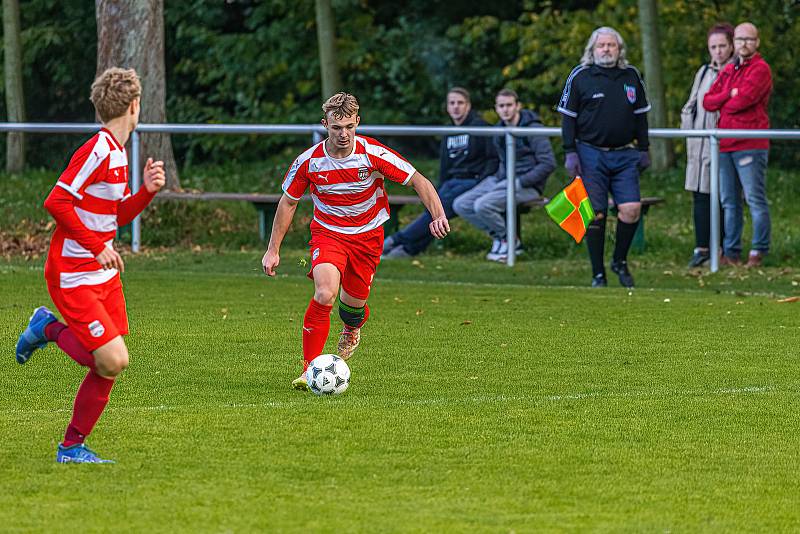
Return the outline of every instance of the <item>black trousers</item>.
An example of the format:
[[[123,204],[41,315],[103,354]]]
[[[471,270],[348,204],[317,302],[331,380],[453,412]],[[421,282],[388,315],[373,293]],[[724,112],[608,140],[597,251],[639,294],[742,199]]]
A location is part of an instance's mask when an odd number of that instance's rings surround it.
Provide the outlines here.
[[[693,214],[695,233],[695,247],[708,249],[710,245],[711,221],[710,209],[711,199],[710,194],[698,192],[693,192]],[[720,238],[724,234],[723,227],[723,218],[720,217]]]

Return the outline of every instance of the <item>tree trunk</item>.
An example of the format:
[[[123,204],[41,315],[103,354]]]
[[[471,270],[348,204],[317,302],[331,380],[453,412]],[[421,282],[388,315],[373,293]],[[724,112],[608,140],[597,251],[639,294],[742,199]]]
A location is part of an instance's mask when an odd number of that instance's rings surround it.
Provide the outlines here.
[[[3,0],[4,56],[5,99],[6,99],[7,118],[8,122],[25,122],[25,109],[22,79],[21,44],[20,31],[20,13],[18,0]],[[7,133],[6,169],[7,173],[17,173],[22,171],[25,165],[25,134],[21,132]]]
[[[342,90],[342,84],[337,61],[337,55],[335,35],[335,22],[331,6],[331,0],[315,0],[317,33],[321,71],[323,100]]]
[[[661,128],[666,127],[666,110],[665,93],[662,75],[662,66],[660,50],[660,41],[657,21],[658,17],[657,0],[638,0],[639,12],[639,20],[642,36],[644,66],[648,96],[653,109],[649,114],[649,126]],[[674,153],[671,139],[654,139],[651,141],[653,170],[662,171],[672,167],[674,163]]]
[[[134,68],[142,81],[142,91],[140,123],[166,123],[165,101],[166,85],[165,77],[163,0],[96,0],[96,13],[98,37],[97,75],[110,67]],[[171,189],[180,189],[180,182],[169,134],[146,133],[141,135],[141,164],[149,157],[164,161],[167,178],[166,188]]]

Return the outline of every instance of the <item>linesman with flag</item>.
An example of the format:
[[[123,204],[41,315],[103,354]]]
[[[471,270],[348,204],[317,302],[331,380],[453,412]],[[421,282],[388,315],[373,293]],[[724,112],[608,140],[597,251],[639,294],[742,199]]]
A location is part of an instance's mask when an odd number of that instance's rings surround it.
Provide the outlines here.
[[[625,57],[625,44],[619,33],[611,27],[601,27],[594,31],[588,41],[580,64],[573,69],[568,78],[557,109],[562,115],[562,138],[566,157],[565,166],[571,177],[582,176],[595,216],[586,231],[586,240],[593,272],[592,287],[607,287],[604,259],[605,231],[609,191],[618,210],[615,247],[611,267],[624,287],[633,288],[634,281],[627,264],[627,255],[637,229],[641,212],[639,173],[650,165],[647,113],[650,109],[642,79],[637,69],[629,65]]]

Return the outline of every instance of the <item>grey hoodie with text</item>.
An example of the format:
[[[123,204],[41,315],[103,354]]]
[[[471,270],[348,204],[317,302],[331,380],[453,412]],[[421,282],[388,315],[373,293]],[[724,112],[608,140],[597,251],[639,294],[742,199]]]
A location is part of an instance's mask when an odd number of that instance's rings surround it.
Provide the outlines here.
[[[525,137],[515,137],[516,158],[515,175],[518,188],[535,188],[539,193],[543,193],[546,182],[549,176],[556,168],[555,157],[548,137],[523,136]],[[495,176],[500,180],[506,180],[506,167],[505,160],[506,156],[505,137],[499,136],[494,138],[494,144],[499,157],[499,165]],[[537,114],[531,110],[523,109],[520,113],[520,121],[517,127],[543,127]],[[507,126],[504,122],[500,121],[497,126]]]

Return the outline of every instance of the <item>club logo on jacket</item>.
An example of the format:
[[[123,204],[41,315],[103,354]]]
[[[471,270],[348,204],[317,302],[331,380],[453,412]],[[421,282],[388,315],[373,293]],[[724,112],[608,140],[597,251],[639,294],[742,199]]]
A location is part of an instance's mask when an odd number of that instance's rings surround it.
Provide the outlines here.
[[[358,179],[361,180],[365,180],[369,178],[370,174],[370,170],[365,167],[363,167],[358,169]]]
[[[93,337],[98,338],[102,336],[105,332],[105,328],[99,320],[95,320],[88,325],[89,332]]]
[[[634,86],[630,86],[626,84],[625,83],[624,88],[626,92],[626,97],[630,104],[634,104],[636,100],[636,89]]]

